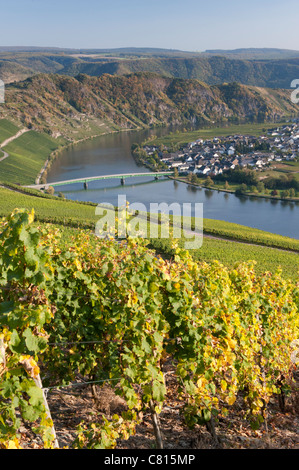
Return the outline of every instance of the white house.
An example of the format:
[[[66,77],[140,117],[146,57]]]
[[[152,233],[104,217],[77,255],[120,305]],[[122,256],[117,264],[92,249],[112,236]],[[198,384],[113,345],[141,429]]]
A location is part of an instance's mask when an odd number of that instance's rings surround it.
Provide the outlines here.
[[[232,146],[230,146],[227,152],[228,155],[230,156],[234,155],[235,151],[235,148]]]

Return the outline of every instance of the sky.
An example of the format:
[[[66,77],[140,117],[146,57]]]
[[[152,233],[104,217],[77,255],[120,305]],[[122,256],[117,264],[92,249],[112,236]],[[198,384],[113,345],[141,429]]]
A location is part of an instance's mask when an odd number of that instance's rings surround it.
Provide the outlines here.
[[[266,47],[299,50],[299,30],[298,26],[299,8],[298,0],[159,0],[10,0],[0,0],[0,46],[34,46],[72,48],[80,49],[87,48],[151,47],[192,51],[203,51],[209,49],[231,49],[252,47],[257,48]]]

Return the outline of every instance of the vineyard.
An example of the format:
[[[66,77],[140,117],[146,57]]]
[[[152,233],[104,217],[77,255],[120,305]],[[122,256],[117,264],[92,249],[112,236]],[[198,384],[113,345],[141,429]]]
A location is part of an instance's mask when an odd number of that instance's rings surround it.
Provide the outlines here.
[[[163,428],[159,417],[169,405],[170,381],[175,390],[184,427],[196,433],[202,425],[208,430],[217,448],[223,445],[216,431],[219,421],[229,419],[236,401],[241,407],[243,420],[255,430],[268,425],[270,403],[276,397],[282,410],[294,386],[298,348],[298,282],[283,279],[280,272],[257,274],[253,263],[241,263],[229,268],[216,261],[208,262],[195,260],[174,242],[172,258],[168,260],[149,249],[145,240],[131,238],[121,241],[109,237],[104,239],[79,231],[66,241],[61,230],[49,225],[34,225],[34,211],[16,210],[0,221],[0,448],[22,448],[28,446],[20,430],[27,426],[38,440],[38,447],[54,448],[59,446],[46,396],[52,390],[83,385],[90,388],[93,403],[97,403],[106,385],[126,404],[123,412],[110,416],[100,412],[79,423],[69,448],[114,448],[134,435],[146,415],[150,415],[156,448],[163,448]]]
[[[298,276],[298,258],[299,244],[298,240],[227,222],[208,219],[203,219],[203,229],[205,237],[202,248],[189,251],[194,260],[201,260],[210,261],[217,260],[226,266],[231,266],[236,263],[246,260],[257,260],[256,272],[275,271],[281,267],[283,277],[295,281]],[[5,206],[0,207],[0,216],[6,216],[13,211],[15,207],[21,207],[30,210],[34,207],[36,223],[50,223],[61,227],[65,239],[70,229],[93,230],[99,217],[95,215],[96,209],[96,204],[65,200],[56,196],[52,196],[31,189],[5,184],[6,188],[0,186],[0,196],[5,202]],[[151,247],[166,257],[173,256],[173,251],[170,240],[165,239],[150,239]],[[178,217],[173,218],[170,213],[170,223],[177,225],[181,223]],[[194,219],[190,225],[195,225]],[[234,244],[234,240],[240,242]]]
[[[9,158],[2,162],[1,169],[1,178],[8,182],[23,184],[27,184],[34,183],[36,178],[47,159],[54,150],[56,150],[59,145],[62,145],[62,141],[56,142],[54,139],[47,135],[37,133],[33,130],[30,130],[12,142],[5,146],[5,149],[9,155]]]
[[[255,268],[255,273],[260,274],[266,271],[272,272],[282,268],[282,277],[295,281],[298,277],[298,254],[285,251],[242,243],[233,242],[230,240],[224,240],[205,237],[201,248],[190,251],[193,261],[201,261],[212,262],[216,259],[226,266],[231,266],[241,262],[240,260],[249,262],[256,259]],[[175,251],[169,239],[151,239],[151,247],[169,258],[173,256]],[[180,247],[184,247],[184,237],[177,242]]]

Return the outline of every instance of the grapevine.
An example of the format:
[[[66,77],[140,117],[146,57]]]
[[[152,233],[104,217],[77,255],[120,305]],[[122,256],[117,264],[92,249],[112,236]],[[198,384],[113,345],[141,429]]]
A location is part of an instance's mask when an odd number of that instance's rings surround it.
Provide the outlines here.
[[[104,239],[82,232],[65,244],[62,232],[50,225],[36,228],[34,224],[34,212],[16,210],[0,223],[0,317],[1,321],[0,344],[0,403],[1,413],[0,442],[2,447],[21,447],[18,432],[22,420],[30,422],[40,435],[45,447],[54,447],[53,424],[47,415],[41,391],[35,380],[40,373],[45,387],[72,383],[78,374],[88,381],[113,384],[115,392],[123,397],[127,405],[127,413],[80,427],[73,447],[115,447],[118,439],[128,439],[145,410],[151,414],[158,446],[163,447],[158,417],[167,398],[167,385],[164,372],[165,359],[170,361],[175,369],[184,418],[189,427],[206,424],[215,436],[214,422],[218,417],[228,415],[238,397],[242,397],[245,416],[256,427],[267,418],[267,405],[272,396],[281,394],[291,382],[295,366],[292,360],[294,340],[298,339],[298,284],[283,279],[280,272],[256,274],[254,263],[244,263],[228,268],[217,262],[197,262],[174,242],[172,260],[165,260],[149,249],[146,240],[130,238],[117,242],[111,237]]]

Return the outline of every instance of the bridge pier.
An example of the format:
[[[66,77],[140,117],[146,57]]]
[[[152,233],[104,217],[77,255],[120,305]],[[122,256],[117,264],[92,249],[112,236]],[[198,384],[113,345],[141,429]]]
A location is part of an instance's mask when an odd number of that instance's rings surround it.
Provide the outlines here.
[[[84,185],[84,189],[87,190],[88,188],[88,184],[85,180]]]
[[[121,181],[121,185],[124,185],[125,184],[125,180],[122,176]]]

